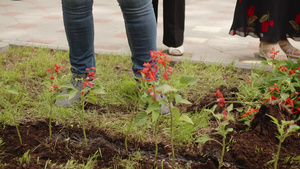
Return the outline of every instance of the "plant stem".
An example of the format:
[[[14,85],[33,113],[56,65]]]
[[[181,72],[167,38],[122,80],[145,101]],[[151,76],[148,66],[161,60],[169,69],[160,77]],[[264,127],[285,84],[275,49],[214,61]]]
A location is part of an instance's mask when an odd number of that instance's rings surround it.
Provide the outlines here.
[[[16,119],[13,113],[12,113],[14,124],[15,122],[17,132],[19,139],[21,146],[22,144],[22,139],[18,128],[18,124],[16,123]]]
[[[157,137],[158,123],[158,118],[155,123],[155,128],[154,132],[155,140],[155,147],[156,145],[155,156],[154,160],[155,162],[157,157],[158,151],[158,146]]]
[[[128,136],[131,130],[133,122],[134,117],[136,110],[136,108],[137,106],[135,106],[133,111],[131,115],[130,122],[128,129],[126,133],[125,142],[125,147],[126,153],[128,153],[128,149],[127,144]],[[138,105],[138,100],[136,104],[137,105]]]
[[[222,147],[222,152],[220,160],[218,169],[221,169],[222,165],[225,152],[226,142],[225,144],[226,139],[226,135],[223,136]]]
[[[278,147],[277,153],[275,159],[274,165],[274,169],[277,169],[278,160],[279,158],[280,152],[282,141],[280,141]]]
[[[82,101],[82,110],[80,114],[81,114],[82,125],[83,131],[85,142],[86,148],[88,145],[87,144],[87,140],[85,128],[84,112],[84,101]]]
[[[175,165],[175,153],[174,149],[173,136],[173,112],[171,110],[171,102],[169,102],[170,113],[171,117],[171,125],[170,123],[171,137],[170,135],[171,139],[172,155],[173,157],[172,164],[173,168]]]
[[[52,131],[52,124],[51,126],[52,120],[52,113],[53,109],[52,102],[53,95],[51,92],[50,103],[50,107],[49,122],[49,138],[51,141]]]

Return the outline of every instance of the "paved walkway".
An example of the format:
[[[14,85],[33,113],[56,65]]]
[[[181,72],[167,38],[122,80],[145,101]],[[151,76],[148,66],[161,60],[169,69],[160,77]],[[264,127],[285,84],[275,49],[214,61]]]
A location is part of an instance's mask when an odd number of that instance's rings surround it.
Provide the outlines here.
[[[251,37],[244,38],[237,36],[232,36],[228,34],[232,21],[236,0],[186,0],[186,15],[185,38],[184,45],[186,53],[183,57],[173,57],[173,60],[189,59],[197,62],[202,61],[206,63],[221,63],[226,65],[235,60],[236,67],[249,69],[254,65],[260,62],[261,58],[255,56],[258,49],[258,40]],[[46,46],[52,48],[68,49],[66,38],[63,25],[61,5],[61,0],[0,0],[0,43],[8,43],[12,45],[27,45]],[[94,0],[95,43],[95,52],[126,54],[130,53],[127,41],[122,14],[116,0]],[[158,25],[158,49],[166,50],[168,48],[162,44],[162,33],[163,29],[162,20],[162,0],[160,2]],[[291,42],[297,47],[300,47],[300,43]]]

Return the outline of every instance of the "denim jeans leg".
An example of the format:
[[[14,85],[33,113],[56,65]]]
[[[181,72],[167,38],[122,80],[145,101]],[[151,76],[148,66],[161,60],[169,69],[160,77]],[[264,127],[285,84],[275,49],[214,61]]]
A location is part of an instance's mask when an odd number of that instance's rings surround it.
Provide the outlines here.
[[[137,73],[138,70],[141,70],[145,67],[143,66],[144,62],[149,62],[150,58],[150,51],[157,51],[156,40],[157,33],[156,28],[156,21],[154,11],[153,12],[152,0],[118,0],[120,6],[123,13],[127,36],[128,41],[131,51],[132,55],[131,57],[133,64],[132,70],[136,77],[141,77],[140,73]]]
[[[63,17],[66,34],[69,46],[69,55],[71,66],[72,66],[71,71],[74,73],[87,73],[86,68],[95,67],[94,44],[94,27],[92,10],[93,0],[62,0]]]

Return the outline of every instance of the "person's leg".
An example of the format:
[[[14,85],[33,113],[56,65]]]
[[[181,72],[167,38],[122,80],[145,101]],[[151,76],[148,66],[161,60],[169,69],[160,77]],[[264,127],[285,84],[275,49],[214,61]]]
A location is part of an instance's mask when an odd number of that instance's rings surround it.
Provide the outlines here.
[[[81,91],[83,86],[83,82],[87,75],[87,71],[84,69],[88,68],[95,67],[94,46],[94,30],[92,10],[93,0],[62,0],[62,5],[63,15],[65,30],[69,46],[69,56],[71,67],[72,76],[70,82],[77,90]],[[80,93],[77,93],[75,97],[72,98],[68,97],[56,101],[55,106],[64,106],[66,107],[74,104],[80,100]],[[60,95],[69,94],[68,89],[65,89]]]
[[[163,42],[166,46],[171,47],[178,47],[182,45],[183,45],[184,35],[184,29],[185,23],[184,25],[185,19],[185,0],[164,0],[163,3],[163,19],[164,25]]]
[[[93,0],[62,0],[63,17],[64,21],[65,30],[67,38],[69,45],[69,55],[71,66],[72,66],[71,71],[74,73],[87,73],[86,68],[95,67],[94,46],[94,30],[93,17],[92,10]]]
[[[145,67],[143,66],[144,62],[149,62],[151,57],[150,51],[157,51],[156,40],[156,33],[157,35],[156,26],[156,22],[152,4],[152,0],[118,0],[123,14],[126,30],[128,42],[131,50],[132,56],[133,67],[132,68],[134,73],[136,77],[142,76],[136,71],[141,70]]]
[[[132,67],[134,75],[139,78],[141,74],[136,72],[144,68],[143,64],[150,61],[151,56],[150,51],[157,51],[156,42],[156,33],[157,35],[156,26],[156,22],[152,4],[152,0],[118,0],[123,13],[127,35],[129,46],[131,47],[133,67]],[[166,115],[170,113],[170,109],[168,104],[161,104],[161,110],[162,114]],[[157,94],[156,97],[157,100],[168,100],[163,94]]]

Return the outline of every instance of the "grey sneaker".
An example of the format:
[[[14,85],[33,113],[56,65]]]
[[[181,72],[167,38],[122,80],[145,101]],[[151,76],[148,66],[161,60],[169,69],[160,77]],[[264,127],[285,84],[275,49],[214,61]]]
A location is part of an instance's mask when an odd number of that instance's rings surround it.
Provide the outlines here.
[[[169,107],[168,104],[162,104],[161,107],[160,111],[162,112],[162,115],[169,115],[171,112]],[[160,94],[156,94],[156,100],[159,100],[157,101],[162,100],[166,100],[168,103],[168,100],[166,96],[162,93]],[[172,103],[171,102],[171,107],[174,107]]]
[[[84,79],[85,79],[87,75],[85,74],[73,73],[73,74],[71,78],[70,83],[79,91],[81,91],[83,86]],[[61,99],[57,101],[56,100],[55,106],[62,106],[67,107],[71,105],[74,105],[75,103],[80,101],[80,94],[79,92],[72,98],[70,100],[68,95],[66,98]],[[62,95],[69,94],[68,89],[68,88],[61,93],[59,94]]]

